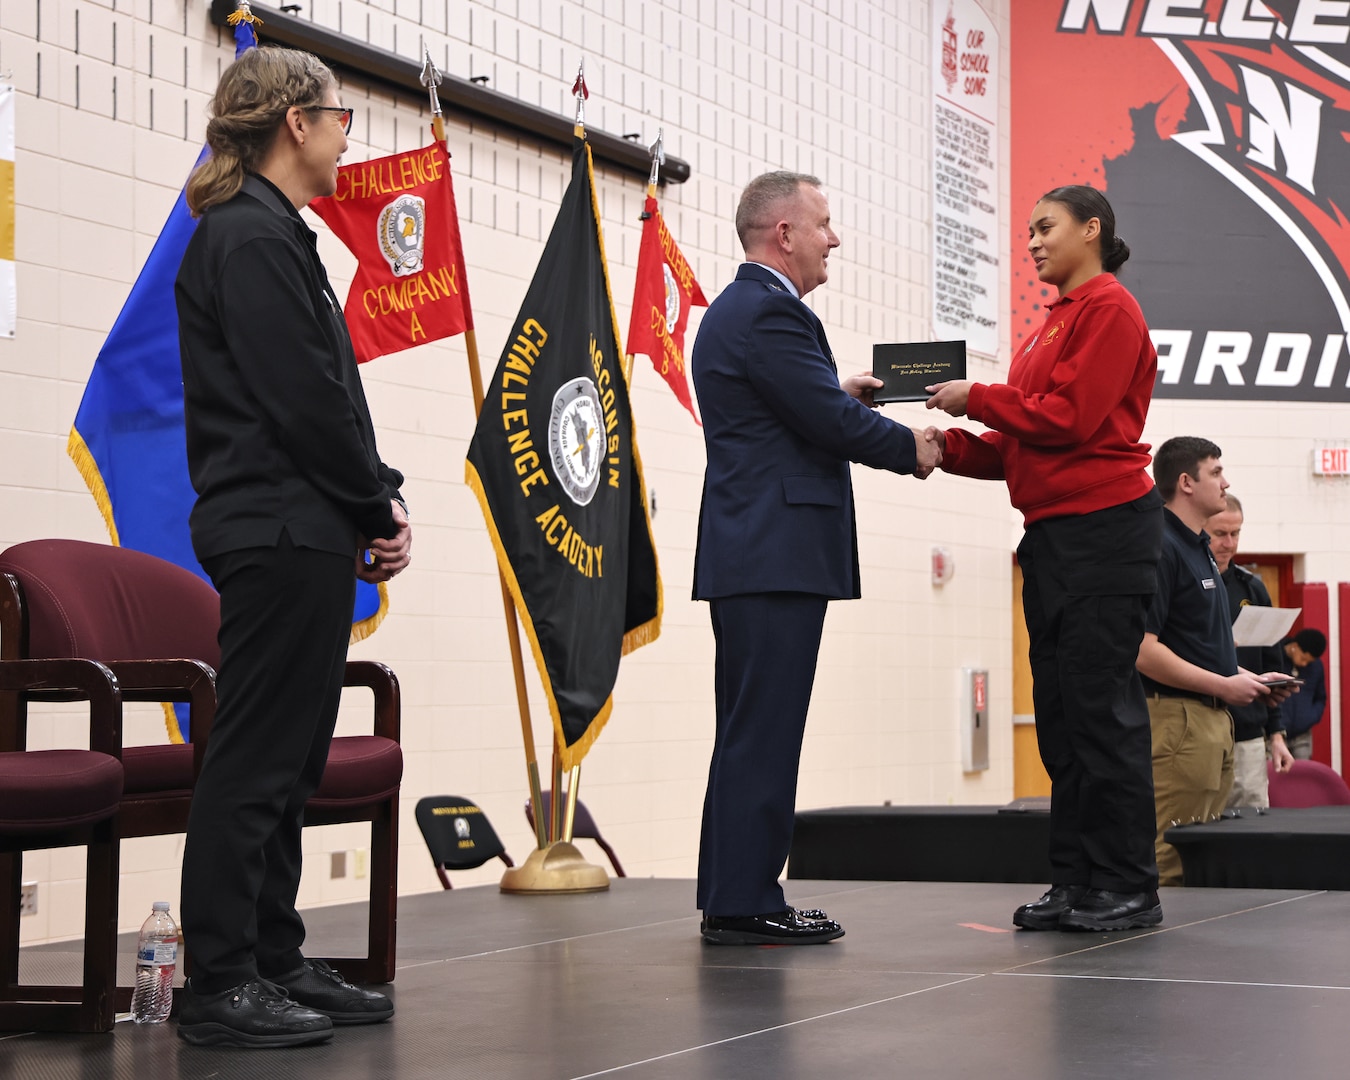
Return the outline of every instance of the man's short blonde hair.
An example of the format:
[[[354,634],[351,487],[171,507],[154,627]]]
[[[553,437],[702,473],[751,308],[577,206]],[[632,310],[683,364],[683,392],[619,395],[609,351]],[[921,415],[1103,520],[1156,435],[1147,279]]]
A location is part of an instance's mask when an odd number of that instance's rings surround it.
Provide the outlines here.
[[[742,192],[735,216],[735,227],[743,248],[748,250],[748,238],[753,232],[770,227],[777,222],[776,211],[781,202],[795,196],[802,185],[806,184],[819,188],[822,182],[812,175],[782,171],[764,173],[752,180]]]

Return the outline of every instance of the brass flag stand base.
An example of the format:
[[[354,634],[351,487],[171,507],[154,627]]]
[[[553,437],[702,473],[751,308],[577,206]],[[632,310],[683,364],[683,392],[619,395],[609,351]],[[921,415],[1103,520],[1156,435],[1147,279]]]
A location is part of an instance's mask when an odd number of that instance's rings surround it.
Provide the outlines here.
[[[534,850],[522,865],[506,869],[500,883],[501,892],[524,894],[559,894],[597,892],[610,888],[610,878],[603,868],[587,862],[576,847],[568,841],[557,841],[544,848]]]

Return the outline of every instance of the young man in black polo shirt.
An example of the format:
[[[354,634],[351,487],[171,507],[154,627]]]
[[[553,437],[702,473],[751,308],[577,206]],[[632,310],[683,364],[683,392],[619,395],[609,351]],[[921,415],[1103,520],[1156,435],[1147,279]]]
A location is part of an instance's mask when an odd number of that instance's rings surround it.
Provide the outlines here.
[[[1158,831],[1155,843],[1161,885],[1181,884],[1181,859],[1175,848],[1163,841],[1163,833],[1174,824],[1210,820],[1223,812],[1233,780],[1233,724],[1226,705],[1243,706],[1259,699],[1279,701],[1286,692],[1273,690],[1257,675],[1238,666],[1226,592],[1203,525],[1227,506],[1220,447],[1199,437],[1176,437],[1160,445],[1153,462],[1154,481],[1165,501],[1163,549],[1158,566],[1158,586],[1145,626],[1137,667],[1144,678],[1153,737],[1153,768]],[[1152,925],[1161,919],[1161,908],[1151,923],[1143,911],[1128,926]]]

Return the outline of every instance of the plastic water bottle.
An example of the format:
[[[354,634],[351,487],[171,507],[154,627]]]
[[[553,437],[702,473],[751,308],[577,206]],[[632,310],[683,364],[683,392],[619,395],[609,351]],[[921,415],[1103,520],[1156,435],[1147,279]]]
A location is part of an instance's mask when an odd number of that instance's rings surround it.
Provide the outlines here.
[[[152,912],[140,930],[137,947],[136,978],[131,1007],[132,1020],[136,1023],[161,1023],[167,1019],[171,1011],[178,945],[178,927],[169,913],[169,902],[157,901],[152,904]]]

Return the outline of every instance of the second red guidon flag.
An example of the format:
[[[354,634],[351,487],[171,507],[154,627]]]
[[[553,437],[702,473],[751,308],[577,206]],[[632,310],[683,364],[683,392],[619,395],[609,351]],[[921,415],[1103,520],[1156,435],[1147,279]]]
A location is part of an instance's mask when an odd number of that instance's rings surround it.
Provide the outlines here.
[[[345,315],[359,362],[467,331],[473,326],[448,154],[439,141],[424,148],[340,168],[336,194],[309,204],[358,259],[359,264],[347,298]]]
[[[645,353],[682,403],[698,421],[691,400],[684,353],[684,337],[692,305],[708,306],[691,268],[668,230],[654,197],[646,199],[644,221],[628,340],[629,354]]]

